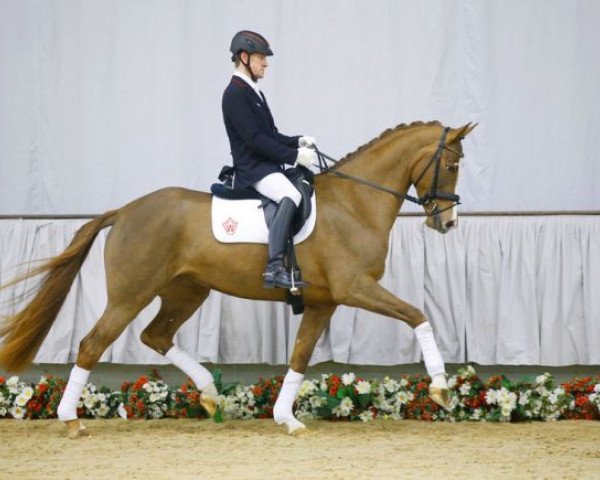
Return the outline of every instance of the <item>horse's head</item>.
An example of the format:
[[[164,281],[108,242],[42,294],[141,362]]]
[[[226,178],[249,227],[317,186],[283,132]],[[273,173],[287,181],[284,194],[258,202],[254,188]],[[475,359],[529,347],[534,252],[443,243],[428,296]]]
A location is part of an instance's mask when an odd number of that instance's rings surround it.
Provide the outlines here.
[[[455,192],[458,177],[460,160],[463,156],[461,140],[477,126],[469,124],[456,129],[445,129],[437,145],[429,147],[423,150],[423,154],[418,158],[412,168],[411,175],[411,182],[415,187],[427,216],[426,225],[442,233],[446,233],[457,225],[457,213],[458,197]]]

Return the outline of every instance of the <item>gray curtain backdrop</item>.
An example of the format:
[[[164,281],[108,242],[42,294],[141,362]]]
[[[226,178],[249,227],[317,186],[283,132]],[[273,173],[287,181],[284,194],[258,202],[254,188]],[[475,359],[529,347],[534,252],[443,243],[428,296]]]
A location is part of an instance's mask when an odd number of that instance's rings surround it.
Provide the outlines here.
[[[0,0],[0,215],[102,213],[166,185],[207,190],[230,157],[220,109],[221,95],[233,71],[227,47],[234,32],[246,28],[264,33],[275,51],[262,86],[282,133],[315,135],[322,151],[341,157],[396,124],[437,119],[453,128],[471,121],[480,124],[464,143],[466,156],[459,183],[463,212],[600,210],[600,165],[598,154],[600,51],[600,1],[584,0],[285,1],[197,0]],[[458,230],[443,237],[424,228],[422,218],[400,217],[392,231],[386,275],[381,282],[400,297],[423,309],[433,324],[446,362],[564,365],[600,363],[600,302],[595,292],[600,282],[600,216],[542,216],[536,217],[463,217]],[[286,363],[299,322],[284,305],[234,299],[215,292],[179,333],[177,342],[199,360],[223,363]],[[409,327],[368,312],[340,307],[311,361],[333,360],[361,364],[393,364],[417,361],[421,357]],[[73,362],[79,342],[101,314],[106,301],[102,253],[107,232],[102,231],[36,361]],[[60,253],[83,220],[4,220],[0,220],[0,283],[11,279],[27,262]],[[138,336],[159,306],[150,305],[102,358],[105,362],[160,363],[164,360],[139,343]],[[0,291],[0,313],[11,313],[10,300],[36,282]]]
[[[386,272],[381,283],[398,296],[423,310],[434,326],[442,355],[447,362],[473,361],[482,364],[524,364],[563,365],[600,363],[600,302],[596,291],[600,281],[600,215],[578,216],[498,217],[462,217],[458,229],[444,236],[425,227],[421,217],[400,217],[392,230]],[[300,319],[283,304],[236,299],[213,291],[207,301],[177,333],[177,343],[199,360],[220,363],[257,363],[286,364],[290,357]],[[388,365],[417,362],[421,358],[412,330],[402,322],[354,308],[339,307],[313,355],[312,363],[331,360],[357,364]],[[93,246],[57,320],[35,360],[44,363],[67,363],[75,360],[80,340],[101,316],[106,303],[103,252],[107,231],[102,231]],[[0,282],[5,282],[26,268],[25,262],[58,254],[64,249],[83,220],[5,220],[0,225]],[[163,363],[165,359],[140,343],[139,334],[158,311],[158,300],[146,308],[104,355],[102,361],[118,363]],[[0,291],[1,312],[8,315],[20,305],[9,305],[20,294],[35,286],[35,281]]]

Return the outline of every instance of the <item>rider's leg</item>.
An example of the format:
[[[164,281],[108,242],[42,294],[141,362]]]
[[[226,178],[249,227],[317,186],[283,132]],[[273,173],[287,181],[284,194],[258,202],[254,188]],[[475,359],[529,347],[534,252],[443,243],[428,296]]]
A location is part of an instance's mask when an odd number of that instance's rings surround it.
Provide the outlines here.
[[[281,173],[272,173],[253,185],[258,192],[278,203],[278,206],[269,230],[269,260],[264,275],[264,284],[266,288],[280,287],[288,289],[294,287],[306,287],[306,283],[299,281],[293,281],[291,273],[284,268],[284,260],[291,223],[301,200],[301,195],[289,180]]]

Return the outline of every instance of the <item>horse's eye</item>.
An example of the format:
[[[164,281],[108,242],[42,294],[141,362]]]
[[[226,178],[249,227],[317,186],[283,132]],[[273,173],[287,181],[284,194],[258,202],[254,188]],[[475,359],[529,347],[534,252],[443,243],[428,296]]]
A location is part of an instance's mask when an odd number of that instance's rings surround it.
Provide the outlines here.
[[[459,164],[457,163],[449,165],[446,166],[446,170],[451,173],[455,173],[458,172],[459,168]]]

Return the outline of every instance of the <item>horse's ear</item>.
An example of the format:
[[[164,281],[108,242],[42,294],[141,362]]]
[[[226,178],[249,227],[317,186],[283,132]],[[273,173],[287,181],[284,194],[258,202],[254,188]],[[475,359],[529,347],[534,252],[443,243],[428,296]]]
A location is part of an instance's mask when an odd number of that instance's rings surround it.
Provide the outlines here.
[[[461,127],[455,129],[451,129],[448,135],[448,139],[447,143],[452,143],[458,140],[461,140],[467,136],[477,125],[477,123],[473,124],[469,123]]]

